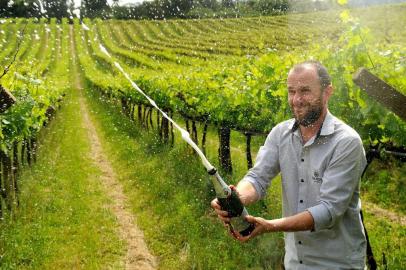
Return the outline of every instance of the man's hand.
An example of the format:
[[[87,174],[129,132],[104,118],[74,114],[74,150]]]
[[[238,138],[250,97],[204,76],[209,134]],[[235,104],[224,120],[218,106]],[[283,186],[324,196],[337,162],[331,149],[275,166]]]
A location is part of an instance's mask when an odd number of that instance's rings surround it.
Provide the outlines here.
[[[249,204],[257,200],[258,199],[258,195],[257,195],[254,187],[251,183],[244,181],[240,181],[237,187],[230,185],[230,188],[236,191],[240,199],[244,205]],[[222,221],[224,226],[228,229],[232,237],[236,238],[237,239],[238,232],[235,232],[232,228],[230,224],[231,220],[231,218],[228,212],[221,209],[221,207],[217,198],[216,198],[211,202],[211,206],[215,211],[218,216],[218,218]]]
[[[309,211],[304,211],[293,216],[278,219],[266,220],[260,217],[247,216],[246,219],[249,222],[254,224],[255,228],[253,232],[249,235],[244,237],[237,232],[235,238],[242,242],[246,242],[255,237],[261,234],[268,232],[277,232],[279,231],[286,232],[305,231],[314,229],[314,221],[312,216]]]
[[[221,207],[217,198],[215,198],[211,203],[212,208],[214,209],[217,214],[219,219],[223,222],[223,224],[227,229],[232,237],[236,239],[238,239],[237,236],[237,232],[234,231],[230,223],[232,221],[228,212],[221,209]]]
[[[221,207],[217,198],[215,198],[211,203],[211,207],[214,209],[217,214],[219,219],[226,225],[230,223],[231,219],[228,212],[221,209]]]
[[[252,233],[246,236],[241,235],[237,232],[235,232],[235,237],[238,241],[242,242],[246,242],[255,237],[264,233],[273,231],[274,225],[272,224],[272,220],[267,220],[263,218],[259,217],[255,217],[248,215],[245,219],[250,223],[254,224],[255,228],[252,232]]]

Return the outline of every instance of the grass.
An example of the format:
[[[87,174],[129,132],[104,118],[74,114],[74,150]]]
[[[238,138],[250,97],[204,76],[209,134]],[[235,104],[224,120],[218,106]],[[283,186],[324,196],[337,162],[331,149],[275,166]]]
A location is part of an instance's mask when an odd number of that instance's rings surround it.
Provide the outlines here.
[[[406,213],[406,163],[389,159],[387,160],[376,160],[372,162],[365,175],[362,185],[362,189],[363,197],[369,201],[377,204],[386,209],[405,215]]]
[[[25,168],[20,176],[22,189],[20,199],[21,204],[14,217],[7,216],[0,224],[0,269],[98,269],[117,266],[123,253],[123,243],[118,237],[116,231],[118,226],[112,214],[104,206],[110,203],[99,183],[100,170],[95,168],[88,155],[90,147],[86,131],[82,126],[77,99],[77,93],[73,91],[67,95],[63,106],[49,126],[42,132],[39,142],[38,161],[30,168]]]
[[[102,142],[115,170],[117,177],[123,185],[132,211],[137,216],[137,223],[144,232],[147,244],[160,263],[160,269],[278,269],[283,253],[283,234],[266,234],[244,245],[231,239],[210,209],[209,204],[214,195],[210,180],[196,156],[176,134],[175,148],[162,144],[154,130],[146,131],[123,116],[115,102],[102,97],[88,89],[86,94],[91,114]],[[99,172],[86,154],[90,148],[78,111],[77,92],[72,92],[67,97],[64,106],[41,136],[37,163],[31,168],[26,168],[21,176],[22,182],[21,205],[14,218],[6,217],[0,225],[0,269],[124,269],[120,262],[124,253],[124,245],[117,235],[117,224],[112,215],[105,207],[109,202],[98,182]],[[406,230],[402,226],[366,212],[366,224],[378,264],[382,266],[384,256],[389,269],[404,269],[406,265],[404,247]],[[264,202],[248,208],[252,214],[270,218],[281,216],[281,190],[280,179],[276,178]],[[231,184],[237,182],[246,172],[245,149],[245,137],[238,133],[232,133],[232,154],[234,169],[234,175],[224,175]],[[217,134],[215,129],[209,129],[207,149],[208,158],[217,166]],[[253,152],[257,151],[264,138],[257,137],[253,143]],[[395,177],[400,172],[391,172]]]
[[[210,179],[197,158],[186,144],[180,141],[180,137],[176,136],[174,149],[162,144],[153,131],[149,132],[141,131],[137,125],[124,117],[115,106],[114,102],[103,98],[89,90],[88,99],[99,134],[118,177],[123,185],[133,211],[137,218],[138,224],[144,232],[148,245],[160,261],[160,269],[275,269],[279,266],[283,248],[282,234],[267,235],[246,244],[241,244],[232,240],[214,215],[209,205],[214,196]],[[274,208],[266,208],[259,205],[249,208],[252,214],[259,214],[270,218],[280,216],[280,205]],[[207,148],[208,157],[212,161],[216,161],[216,146],[214,142],[216,135],[210,130]],[[236,161],[234,177],[226,176],[229,182],[236,182],[246,169],[246,162]],[[243,139],[234,133],[233,140],[237,141]],[[278,196],[278,188],[268,196]],[[233,155],[234,160],[239,159]],[[239,153],[238,149],[234,150]]]
[[[366,226],[374,255],[380,269],[406,269],[406,227],[394,222],[390,222],[384,219],[367,212],[365,214],[365,226]],[[384,267],[386,259],[387,268]]]
[[[199,161],[187,145],[176,136],[174,148],[162,144],[154,131],[145,131],[122,115],[114,101],[103,98],[89,89],[86,93],[92,116],[102,142],[116,172],[118,179],[122,182],[132,210],[137,217],[137,223],[144,232],[147,244],[160,261],[160,269],[278,269],[283,252],[283,234],[270,234],[264,235],[246,244],[237,243],[229,237],[211,210],[209,204],[214,195],[210,180]],[[0,225],[0,269],[124,269],[120,262],[124,253],[124,245],[117,235],[117,224],[105,205],[110,204],[98,182],[99,172],[86,154],[90,148],[86,132],[82,127],[76,91],[67,96],[64,106],[42,134],[37,163],[31,168],[26,168],[21,176],[21,205],[15,217],[6,217]],[[384,254],[388,269],[404,269],[406,265],[405,259],[405,228],[397,224],[366,212],[366,223],[375,255],[381,266]],[[280,217],[281,195],[280,179],[276,178],[264,202],[248,208],[252,214],[270,218]],[[246,173],[245,149],[245,136],[233,131],[231,140],[234,175],[225,175],[228,182],[235,183]],[[217,167],[217,132],[212,127],[208,132],[207,156]],[[385,190],[385,185],[372,189],[371,184],[366,183],[367,190],[363,192],[365,198],[370,202],[370,195],[381,190],[385,199],[399,188]],[[402,177],[402,171],[386,169],[387,173],[375,173],[375,166],[370,175],[386,180],[386,174],[396,177]],[[253,156],[264,138],[257,137],[253,142]],[[398,200],[392,199],[392,204],[397,205]]]
[[[210,209],[209,202],[214,196],[209,179],[197,158],[180,138],[176,135],[174,148],[161,144],[154,130],[144,131],[138,125],[123,117],[119,110],[119,105],[111,100],[105,99],[89,89],[88,97],[99,133],[121,181],[125,187],[125,192],[130,199],[133,212],[138,218],[138,223],[145,233],[147,243],[155,255],[159,257],[161,269],[278,269],[283,251],[282,234],[264,235],[249,243],[243,245],[232,240],[222,228]],[[397,224],[365,212],[366,223],[378,264],[382,266],[383,252],[385,253],[388,269],[403,269],[405,265],[404,257],[406,253],[404,249],[405,228]],[[280,217],[281,207],[281,190],[280,179],[276,178],[264,202],[248,209],[252,214],[270,218]],[[234,175],[225,175],[229,183],[236,183],[246,172],[245,148],[245,137],[238,133],[233,133],[231,140]],[[209,129],[207,151],[208,158],[217,166],[217,135],[215,129]],[[256,152],[263,139],[258,137],[253,143],[253,152]]]

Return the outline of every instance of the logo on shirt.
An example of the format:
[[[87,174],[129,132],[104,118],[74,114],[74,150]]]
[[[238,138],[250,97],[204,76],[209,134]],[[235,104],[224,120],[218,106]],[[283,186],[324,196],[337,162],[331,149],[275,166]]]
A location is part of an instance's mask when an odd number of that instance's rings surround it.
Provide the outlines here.
[[[315,170],[313,175],[312,178],[315,183],[321,184],[323,181],[322,177],[320,175],[319,171]]]

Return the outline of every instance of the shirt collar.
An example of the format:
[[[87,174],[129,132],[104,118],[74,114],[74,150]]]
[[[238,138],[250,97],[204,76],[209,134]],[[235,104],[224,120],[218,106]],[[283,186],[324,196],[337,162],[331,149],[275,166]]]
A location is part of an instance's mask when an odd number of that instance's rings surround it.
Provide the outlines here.
[[[328,111],[323,122],[321,128],[319,135],[325,136],[334,133],[334,123],[335,123],[333,115]],[[291,122],[289,125],[289,129],[290,129],[292,133],[294,133],[298,130],[299,126],[298,122],[294,119],[293,118]]]
[[[323,122],[322,127],[320,133],[320,135],[326,136],[327,135],[333,134],[334,132],[335,125],[335,121],[333,116],[328,110],[327,113]]]

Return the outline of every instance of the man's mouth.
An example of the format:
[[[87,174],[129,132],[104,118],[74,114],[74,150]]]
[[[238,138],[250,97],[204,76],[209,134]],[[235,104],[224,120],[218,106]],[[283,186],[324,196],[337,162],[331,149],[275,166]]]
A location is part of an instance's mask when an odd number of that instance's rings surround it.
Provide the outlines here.
[[[295,114],[304,114],[306,110],[305,109],[304,107],[295,107],[294,110]]]

